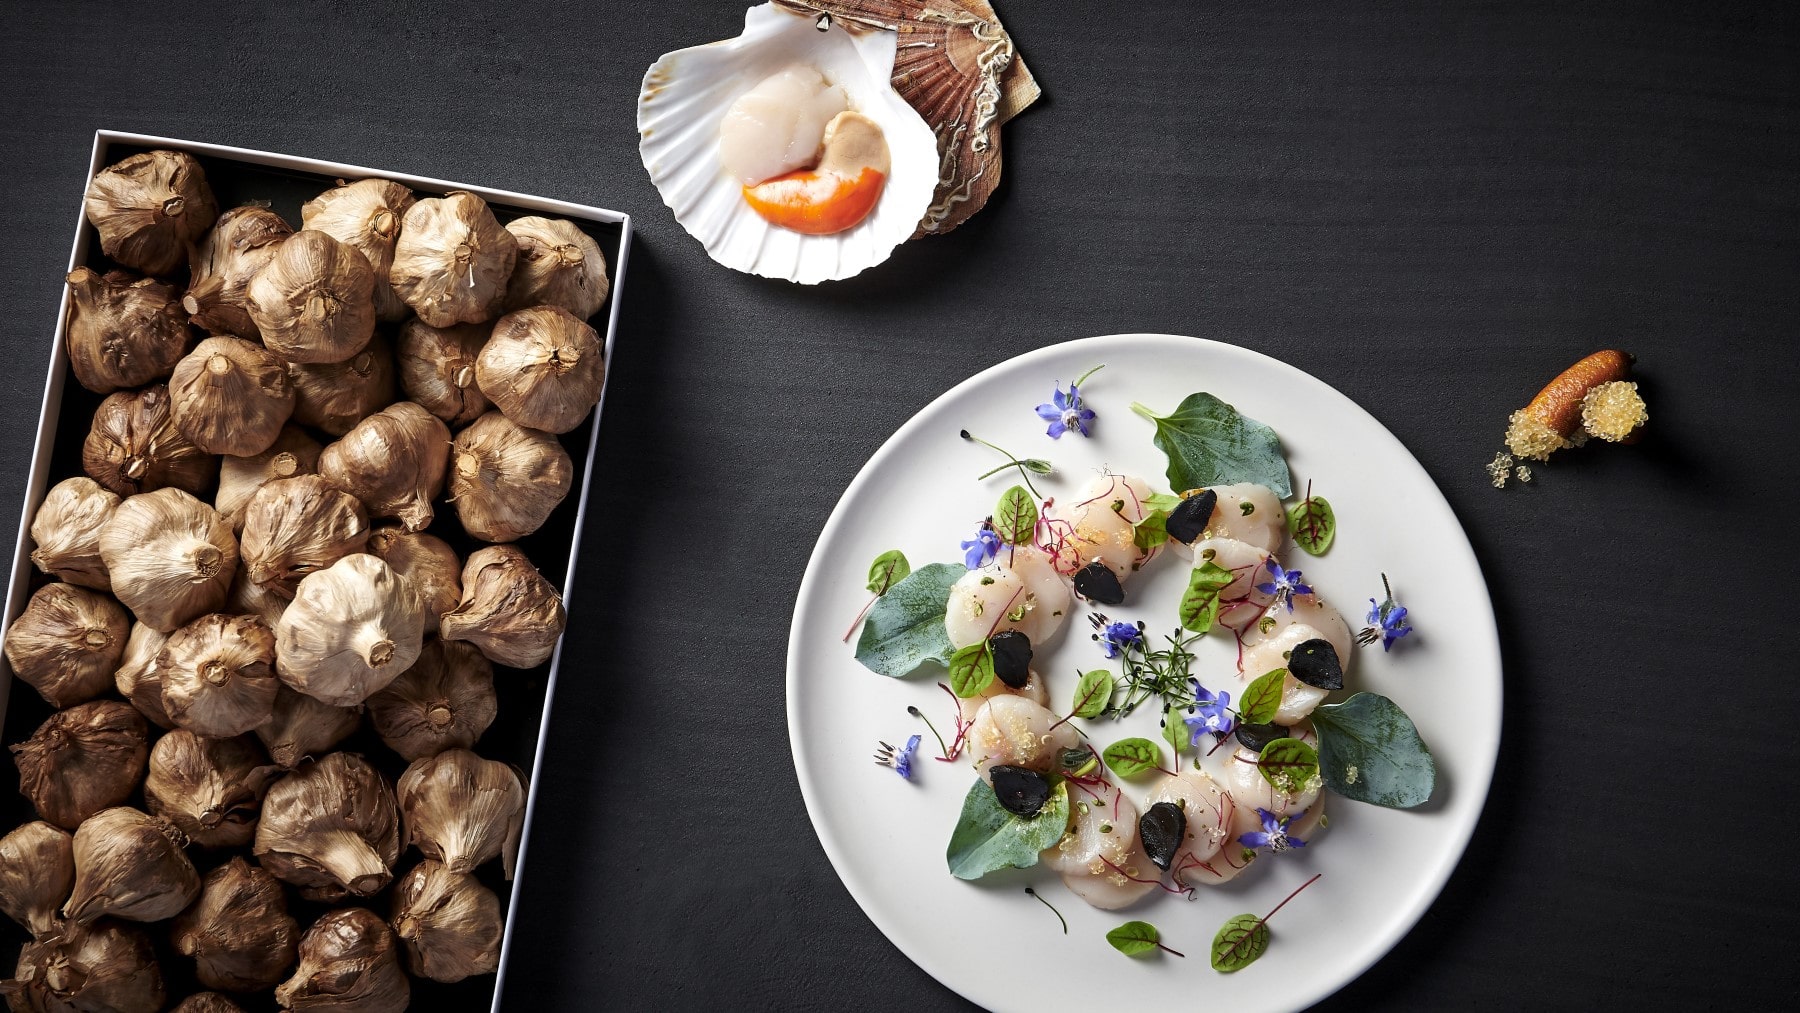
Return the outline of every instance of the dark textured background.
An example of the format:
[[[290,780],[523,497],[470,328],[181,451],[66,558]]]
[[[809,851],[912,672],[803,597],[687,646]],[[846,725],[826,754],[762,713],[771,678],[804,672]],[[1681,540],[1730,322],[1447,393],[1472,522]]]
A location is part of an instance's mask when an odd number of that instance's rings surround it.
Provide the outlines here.
[[[1313,5],[1001,1],[1001,12],[1048,96],[1006,129],[1006,182],[989,208],[952,236],[910,244],[865,277],[813,291],[723,271],[671,221],[638,164],[632,107],[642,70],[664,50],[736,34],[738,4],[311,4],[12,5],[1,47],[0,336],[0,517],[17,516],[59,289],[94,128],[130,129],[390,168],[621,209],[639,217],[580,577],[509,993],[513,1008],[956,1008],[963,1005],[885,943],[838,884],[806,824],[782,723],[784,651],[791,598],[819,527],[848,478],[899,423],[961,377],[1021,351],[1086,334],[1152,329],[1217,337],[1279,356],[1323,378],[1367,407],[1417,453],[1461,515],[1488,572],[1506,639],[1509,712],[1494,791],[1470,852],[1439,902],[1397,950],[1327,1008],[1780,1006],[1797,996],[1794,718],[1800,694],[1790,659],[1791,535],[1800,282],[1800,32],[1793,5],[1621,3]],[[1637,352],[1655,427],[1642,446],[1569,455],[1529,487],[1492,491],[1482,472],[1508,412],[1579,354],[1613,344]]]

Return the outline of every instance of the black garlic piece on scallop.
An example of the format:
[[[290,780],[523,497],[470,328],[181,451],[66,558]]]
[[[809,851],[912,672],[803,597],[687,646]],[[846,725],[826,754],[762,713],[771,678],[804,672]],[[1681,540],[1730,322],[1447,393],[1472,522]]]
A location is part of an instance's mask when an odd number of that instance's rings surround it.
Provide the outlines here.
[[[1033,655],[1032,643],[1025,634],[1016,630],[1006,630],[989,637],[988,644],[993,660],[996,676],[1011,689],[1022,689],[1030,679],[1029,668]]]
[[[1291,652],[1287,670],[1299,681],[1313,687],[1328,690],[1343,689],[1343,669],[1335,648],[1326,640],[1316,638],[1299,643]]]
[[[1029,818],[1036,817],[1052,794],[1050,783],[1042,774],[1024,767],[1004,765],[997,765],[990,769],[991,783],[997,799],[1002,807],[1014,815]]]
[[[1110,568],[1100,561],[1095,561],[1084,566],[1073,575],[1073,582],[1076,592],[1086,599],[1105,605],[1117,605],[1123,603],[1125,596],[1119,578]]]
[[[1235,727],[1235,736],[1242,747],[1258,754],[1271,742],[1279,739],[1295,736],[1292,728],[1272,723],[1262,724],[1240,723]]]
[[[1217,504],[1217,494],[1211,488],[1182,500],[1169,515],[1164,526],[1169,536],[1184,544],[1191,544],[1202,535]]]
[[[1145,853],[1158,868],[1167,871],[1184,838],[1186,827],[1186,818],[1183,809],[1175,803],[1165,801],[1156,803],[1147,808],[1139,819],[1139,836]]]

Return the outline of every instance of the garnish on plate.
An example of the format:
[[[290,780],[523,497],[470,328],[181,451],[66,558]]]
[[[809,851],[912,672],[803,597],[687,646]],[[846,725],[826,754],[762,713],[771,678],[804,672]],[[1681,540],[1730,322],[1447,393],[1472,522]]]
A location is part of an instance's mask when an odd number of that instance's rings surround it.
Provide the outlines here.
[[[900,550],[889,550],[878,555],[870,566],[867,588],[873,595],[860,611],[842,639],[847,643],[876,601],[896,583],[908,576],[911,571],[909,562]]]
[[[1105,938],[1114,948],[1127,955],[1134,957],[1158,951],[1166,952],[1177,957],[1186,957],[1183,953],[1172,949],[1160,942],[1159,931],[1151,924],[1144,921],[1129,921],[1109,931]]]
[[[995,444],[972,435],[966,428],[958,433],[963,440],[980,444],[999,453],[1007,458],[1007,462],[977,476],[978,482],[1008,469],[1017,469],[1022,479],[1034,497],[1040,496],[1030,478],[1032,474],[1047,476],[1053,474],[1054,468],[1047,460],[1036,458],[1019,458]]]
[[[1104,367],[1104,363],[1090,369],[1071,384],[1067,392],[1056,386],[1051,401],[1037,405],[1034,410],[1040,419],[1047,422],[1046,435],[1053,439],[1060,439],[1065,433],[1075,432],[1084,437],[1092,436],[1088,425],[1096,419],[1096,413],[1086,405],[1080,393],[1080,388],[1090,376]]]
[[[1215,936],[1211,953],[1211,967],[1223,973],[1235,972],[1256,961],[1268,948],[1270,937],[1267,923],[1273,916],[1302,891],[1318,880],[1322,874],[1315,874],[1268,913],[1260,918],[1252,914],[1241,914],[1228,919]]]
[[[1068,825],[1070,810],[1067,781],[1056,779],[1042,805],[1030,817],[1009,812],[987,781],[977,778],[966,795],[962,811],[945,854],[950,873],[960,879],[975,879],[1002,868],[1028,868],[1037,864],[1041,852],[1057,843]]]
[[[964,567],[969,570],[980,569],[995,558],[1002,543],[991,517],[982,522],[973,539],[961,541],[960,546],[964,554]]]
[[[1059,920],[1064,935],[1068,935],[1068,926],[1066,920],[1057,908],[1037,893],[1033,887],[1028,886],[1024,888],[1024,892],[1038,901],[1055,914]]]
[[[1378,604],[1375,599],[1370,598],[1371,608],[1366,620],[1370,624],[1358,633],[1357,642],[1365,646],[1373,645],[1377,640],[1381,642],[1384,652],[1389,651],[1394,643],[1411,633],[1413,629],[1407,621],[1408,609],[1397,604],[1385,573],[1382,578],[1386,598]]]
[[[1235,408],[1207,392],[1188,395],[1172,413],[1161,417],[1142,404],[1134,402],[1131,410],[1155,424],[1154,444],[1167,455],[1169,487],[1178,492],[1236,483],[1253,483],[1271,488],[1280,500],[1292,495],[1291,476],[1277,435],[1270,427],[1240,414]]]
[[[1257,584],[1256,589],[1263,594],[1273,596],[1276,602],[1284,604],[1290,615],[1294,610],[1293,597],[1297,595],[1313,595],[1313,589],[1302,581],[1302,572],[1298,569],[1284,569],[1280,563],[1272,558],[1264,565],[1271,578],[1268,582]]]
[[[884,741],[878,743],[879,747],[874,756],[875,762],[880,765],[892,768],[904,779],[911,780],[913,758],[922,739],[921,735],[915,734],[910,736],[903,746],[896,747]]]
[[[1103,751],[1102,758],[1108,767],[1121,777],[1131,777],[1153,770],[1168,774],[1175,773],[1162,767],[1160,747],[1152,740],[1140,737],[1130,737],[1113,743]]]
[[[855,659],[874,672],[891,677],[905,676],[931,660],[946,667],[953,652],[943,621],[951,587],[967,570],[961,565],[936,563],[920,568],[894,584],[870,608],[856,647]]]
[[[1359,692],[1343,702],[1319,706],[1311,715],[1318,738],[1319,771],[1326,787],[1345,798],[1391,808],[1412,808],[1427,802],[1435,786],[1436,770],[1434,760],[1410,718],[1392,700],[1375,693]]]
[[[1312,494],[1312,484],[1309,479],[1304,498],[1288,509],[1288,525],[1290,534],[1295,544],[1310,555],[1321,556],[1329,549],[1335,538],[1335,515],[1328,501],[1322,496]]]

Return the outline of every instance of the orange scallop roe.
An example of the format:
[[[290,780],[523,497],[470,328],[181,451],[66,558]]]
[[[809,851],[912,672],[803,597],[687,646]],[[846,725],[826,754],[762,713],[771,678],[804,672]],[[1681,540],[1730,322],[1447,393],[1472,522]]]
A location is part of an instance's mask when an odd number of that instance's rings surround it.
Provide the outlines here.
[[[764,219],[777,226],[808,235],[828,235],[845,231],[860,223],[875,208],[885,184],[886,175],[875,168],[864,167],[854,176],[828,170],[799,170],[743,189],[745,201]]]

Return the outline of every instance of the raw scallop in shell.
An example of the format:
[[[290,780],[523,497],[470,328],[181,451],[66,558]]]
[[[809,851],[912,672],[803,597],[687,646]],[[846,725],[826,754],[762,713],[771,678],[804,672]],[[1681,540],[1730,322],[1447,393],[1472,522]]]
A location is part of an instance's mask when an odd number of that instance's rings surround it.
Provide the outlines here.
[[[747,11],[744,32],[738,38],[666,54],[647,71],[637,107],[641,156],[655,186],[684,229],[701,241],[713,259],[735,270],[807,284],[850,277],[886,259],[897,245],[910,237],[928,209],[938,180],[937,147],[931,129],[891,85],[897,37],[889,32],[852,32],[764,4]],[[772,77],[794,68],[809,69],[845,94],[848,109],[878,125],[887,150],[890,170],[873,209],[857,224],[833,234],[807,235],[768,222],[747,202],[744,182],[727,173],[721,153],[720,127],[738,99]]]

